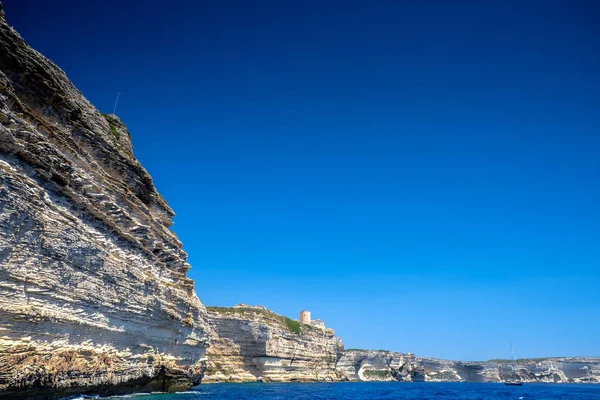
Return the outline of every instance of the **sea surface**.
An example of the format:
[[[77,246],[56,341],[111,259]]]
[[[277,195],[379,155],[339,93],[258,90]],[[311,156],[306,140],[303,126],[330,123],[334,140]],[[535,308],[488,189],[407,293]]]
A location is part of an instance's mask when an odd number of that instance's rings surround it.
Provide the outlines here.
[[[553,400],[557,399],[582,400],[600,400],[600,385],[576,384],[525,384],[521,387],[510,386],[494,383],[440,383],[358,382],[346,383],[333,383],[226,383],[201,385],[188,392],[169,394],[143,394],[111,397],[114,399],[123,398],[139,400],[294,400],[314,399],[319,400],[380,400],[403,399],[418,400],[441,399],[466,400],[506,399],[517,400]]]

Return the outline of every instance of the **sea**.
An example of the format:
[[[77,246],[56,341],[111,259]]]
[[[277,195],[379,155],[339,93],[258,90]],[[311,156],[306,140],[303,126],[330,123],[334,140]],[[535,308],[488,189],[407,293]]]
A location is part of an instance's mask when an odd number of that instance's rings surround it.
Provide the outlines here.
[[[472,400],[504,399],[517,400],[600,400],[600,384],[525,384],[521,386],[508,386],[496,383],[412,383],[390,382],[339,382],[335,383],[225,383],[201,385],[187,392],[168,394],[137,394],[111,397],[111,399],[159,400],[313,400],[431,400],[435,399]],[[86,396],[77,399],[90,399]]]

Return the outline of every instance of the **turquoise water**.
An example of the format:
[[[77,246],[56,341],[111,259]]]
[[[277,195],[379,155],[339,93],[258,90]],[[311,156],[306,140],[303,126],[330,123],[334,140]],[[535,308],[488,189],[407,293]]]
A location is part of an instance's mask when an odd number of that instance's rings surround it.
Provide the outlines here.
[[[355,383],[289,383],[279,384],[275,383],[221,384],[200,385],[189,392],[174,394],[160,394],[121,396],[119,398],[146,400],[302,400],[310,399],[319,400],[387,400],[396,399],[419,400],[439,399],[468,400],[504,399],[525,400],[600,400],[600,385],[564,384],[526,384],[521,387],[515,387],[492,383],[410,383],[388,382],[376,383],[359,382]]]

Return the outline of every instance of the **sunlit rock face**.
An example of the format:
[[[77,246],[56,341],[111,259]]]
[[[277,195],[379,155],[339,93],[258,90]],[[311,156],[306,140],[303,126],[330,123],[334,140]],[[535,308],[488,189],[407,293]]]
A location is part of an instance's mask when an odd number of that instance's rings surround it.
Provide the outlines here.
[[[600,358],[552,358],[520,360],[515,364],[505,360],[477,362],[469,362],[445,360],[429,358],[421,358],[414,355],[387,351],[347,350],[343,354],[337,364],[337,370],[345,375],[348,380],[373,381],[394,381],[445,382],[501,382],[509,380],[519,380],[525,382],[567,383],[600,383]]]
[[[0,7],[0,397],[48,398],[89,391],[106,394],[130,391],[183,390],[200,381],[208,331],[206,311],[194,293],[193,282],[185,276],[189,266],[180,242],[169,229],[174,214],[155,188],[150,176],[134,157],[129,134],[117,116],[102,115],[79,92],[56,65],[28,46],[7,23]]]
[[[211,346],[207,353],[207,369],[203,382],[230,381],[333,381],[342,379],[335,366],[343,348],[341,340],[335,336],[333,331],[320,325],[305,324],[292,321],[274,313],[261,306],[239,305],[233,308],[209,307],[209,319],[215,335],[211,340]]]
[[[416,357],[409,353],[405,354],[396,352],[380,350],[369,350],[351,349],[343,352],[341,357],[337,364],[337,370],[342,373],[345,379],[353,381],[424,381],[425,379],[421,366],[416,363]]]

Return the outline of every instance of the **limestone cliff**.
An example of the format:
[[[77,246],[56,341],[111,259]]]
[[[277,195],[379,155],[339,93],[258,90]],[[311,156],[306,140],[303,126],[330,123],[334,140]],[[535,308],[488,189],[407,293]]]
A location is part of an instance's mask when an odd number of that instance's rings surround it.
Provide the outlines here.
[[[194,293],[193,282],[185,276],[189,266],[180,242],[169,229],[174,213],[157,192],[149,175],[134,157],[128,131],[116,116],[103,115],[90,104],[57,66],[29,46],[7,23],[0,4],[0,396],[49,398],[74,393],[92,392],[105,394],[129,391],[169,390],[185,389],[200,381],[208,328],[205,309]]]
[[[340,380],[340,375],[336,370],[335,366],[343,348],[341,341],[332,330],[320,325],[304,324],[276,314],[261,306],[238,305],[232,308],[216,307],[208,307],[210,321],[215,335],[211,339],[211,345],[207,353],[207,370],[203,382],[226,381],[322,381]]]
[[[423,373],[416,364],[414,355],[380,350],[358,350],[353,349],[344,351],[336,366],[337,370],[343,375],[344,379],[354,381],[390,381],[394,380],[407,381],[424,381],[424,377]]]
[[[477,362],[466,362],[417,357],[411,353],[406,354],[388,351],[348,350],[343,353],[337,365],[337,370],[349,380],[374,381],[397,381],[458,382],[462,381],[473,382],[501,382],[513,379],[518,379],[524,382],[566,383],[600,383],[600,358],[560,358],[526,359],[520,360],[513,366],[511,362],[504,360]]]

